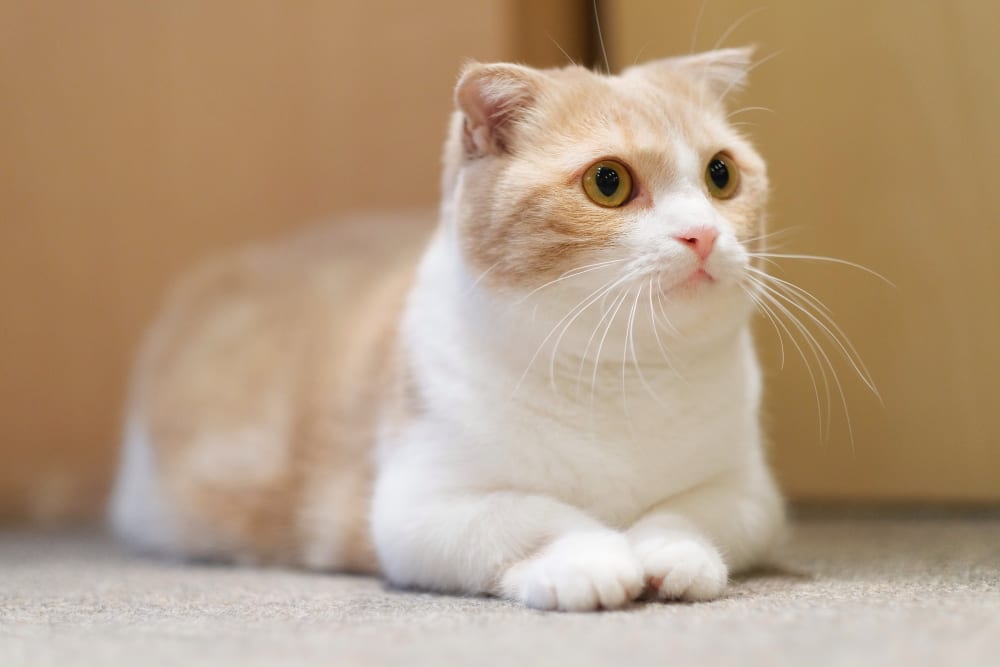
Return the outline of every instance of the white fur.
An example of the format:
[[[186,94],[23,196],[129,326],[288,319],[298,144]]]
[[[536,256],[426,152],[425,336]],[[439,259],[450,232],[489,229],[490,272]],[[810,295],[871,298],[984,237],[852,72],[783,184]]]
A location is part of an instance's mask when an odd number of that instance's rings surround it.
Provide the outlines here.
[[[175,543],[175,533],[168,508],[159,487],[159,477],[153,449],[140,416],[131,407],[127,416],[119,471],[111,496],[109,516],[112,527],[118,535],[140,549],[153,552],[163,552]]]
[[[643,566],[624,536],[613,530],[571,532],[555,541],[536,557],[514,565],[504,575],[499,588],[508,596],[518,599],[535,608],[583,611],[598,608],[617,608],[636,597],[643,589]]]
[[[383,573],[396,585],[469,593],[494,593],[543,609],[582,610],[625,606],[648,585],[663,599],[706,600],[722,595],[729,572],[758,563],[782,531],[783,506],[765,462],[759,423],[761,376],[749,327],[750,303],[738,283],[747,264],[747,254],[704,190],[700,153],[681,139],[669,149],[676,158],[676,177],[650,185],[656,206],[630,214],[626,233],[592,260],[615,263],[523,294],[490,289],[467,264],[457,232],[468,169],[447,165],[441,227],[425,253],[400,326],[402,354],[420,404],[417,417],[380,427],[370,530]],[[138,422],[131,423],[113,513],[117,526],[139,544],[168,542],[171,526],[156,490],[154,463]],[[686,283],[699,264],[695,254],[674,238],[692,226],[712,226],[720,234],[704,268],[716,279],[711,285]],[[305,563],[322,568],[337,559],[336,525],[324,539],[322,522],[311,520]],[[309,501],[338,503],[336,490],[322,489]],[[601,290],[618,276],[622,289]]]
[[[647,326],[627,327],[625,314],[612,318],[596,371],[584,360],[583,382],[578,382],[583,349],[602,310],[597,306],[575,326],[582,334],[562,337],[558,351],[538,344],[581,294],[569,288],[562,300],[549,294],[535,302],[501,298],[476,285],[451,234],[441,233],[426,254],[403,321],[403,343],[427,412],[391,442],[382,442],[373,512],[374,542],[386,575],[397,584],[467,592],[492,591],[540,608],[579,609],[620,606],[636,596],[631,564],[640,563],[644,580],[657,583],[662,597],[701,600],[720,595],[728,570],[750,566],[775,539],[782,522],[781,502],[764,462],[758,420],[761,378],[748,326],[748,311],[735,284],[711,285],[718,293],[707,299],[680,299],[671,310],[680,322],[696,322],[702,331],[669,340],[669,365],[654,344],[648,303],[629,297],[627,310]],[[720,276],[744,259],[734,241],[715,258]]]

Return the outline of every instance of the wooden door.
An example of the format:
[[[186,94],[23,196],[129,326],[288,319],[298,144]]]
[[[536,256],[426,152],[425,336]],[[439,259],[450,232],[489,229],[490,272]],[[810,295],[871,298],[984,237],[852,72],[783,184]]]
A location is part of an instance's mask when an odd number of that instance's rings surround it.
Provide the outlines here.
[[[206,2],[180,0],[165,2],[0,0],[0,517],[55,518],[96,513],[113,470],[127,366],[168,278],[200,257],[226,247],[352,210],[433,207],[438,199],[439,157],[457,72],[465,59],[497,60],[527,57],[544,65],[563,59],[550,37],[572,52],[582,49],[582,12],[573,2],[531,3],[524,0],[450,0],[345,2],[265,0]]]
[[[762,320],[759,332],[768,365],[767,415],[774,442],[773,458],[786,489],[799,500],[1000,501],[1000,249],[1000,45],[1000,4],[974,1],[799,1],[713,0],[682,2],[614,0],[602,3],[608,51],[614,69],[647,58],[724,45],[758,44],[762,64],[753,71],[750,90],[738,100],[740,107],[769,107],[773,112],[751,109],[737,114],[768,159],[774,188],[772,219],[785,251],[833,256],[857,262],[881,272],[897,285],[892,289],[862,271],[822,262],[782,261],[782,275],[820,296],[860,351],[883,397],[880,403],[842,360],[834,363],[844,386],[853,442],[835,388],[829,437],[820,431],[811,378],[786,339],[786,368],[780,372],[775,332]]]

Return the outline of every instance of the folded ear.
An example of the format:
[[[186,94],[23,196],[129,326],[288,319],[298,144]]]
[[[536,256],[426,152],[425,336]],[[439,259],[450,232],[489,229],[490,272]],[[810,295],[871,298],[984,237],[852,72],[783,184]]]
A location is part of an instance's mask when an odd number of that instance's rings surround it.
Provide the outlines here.
[[[536,102],[544,77],[542,73],[527,67],[510,64],[490,64],[470,63],[463,70],[455,90],[455,104],[464,116],[463,142],[467,153],[472,156],[497,155],[507,151],[518,120],[522,118]]]
[[[717,98],[721,100],[730,93],[739,91],[746,85],[755,47],[749,47],[721,49],[692,55],[675,57],[650,62],[630,69],[653,80],[661,80],[665,83],[680,74],[704,86]]]

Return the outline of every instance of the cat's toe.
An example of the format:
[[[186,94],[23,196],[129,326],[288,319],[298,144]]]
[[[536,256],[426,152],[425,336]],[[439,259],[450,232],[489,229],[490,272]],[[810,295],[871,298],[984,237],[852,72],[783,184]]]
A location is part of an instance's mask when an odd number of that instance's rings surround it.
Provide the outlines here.
[[[609,531],[566,536],[557,541],[536,557],[512,567],[504,577],[502,584],[503,593],[537,609],[571,611],[588,611],[619,608],[637,597],[643,589],[643,571],[624,536]]]
[[[707,601],[719,597],[725,589],[728,577],[727,568],[716,548],[691,538],[672,539],[662,538],[637,546],[637,552],[642,563],[646,580],[662,600]]]

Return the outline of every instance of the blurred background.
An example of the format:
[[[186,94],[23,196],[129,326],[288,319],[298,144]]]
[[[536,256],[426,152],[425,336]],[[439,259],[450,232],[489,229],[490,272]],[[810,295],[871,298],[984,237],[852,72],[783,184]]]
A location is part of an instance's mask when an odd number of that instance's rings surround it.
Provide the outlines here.
[[[36,2],[0,0],[0,519],[53,521],[97,515],[112,477],[127,368],[169,278],[208,253],[328,218],[364,210],[422,210],[436,205],[440,152],[456,73],[465,59],[514,60],[541,67],[576,62],[605,65],[594,16],[599,15],[609,66],[614,72],[638,60],[751,42],[759,46],[750,89],[738,98],[739,116],[770,163],[774,192],[770,221],[783,251],[836,256],[866,265],[892,279],[895,289],[849,266],[785,260],[781,274],[823,298],[868,365],[882,395],[881,403],[841,360],[833,362],[843,382],[851,429],[837,393],[820,421],[809,373],[787,338],[783,368],[776,333],[763,318],[758,332],[768,369],[767,415],[777,473],[790,496],[799,502],[985,504],[1000,503],[1000,266],[994,256],[1000,245],[1000,75],[999,4],[977,1],[797,0],[673,0],[531,1],[527,0],[321,1]]]

